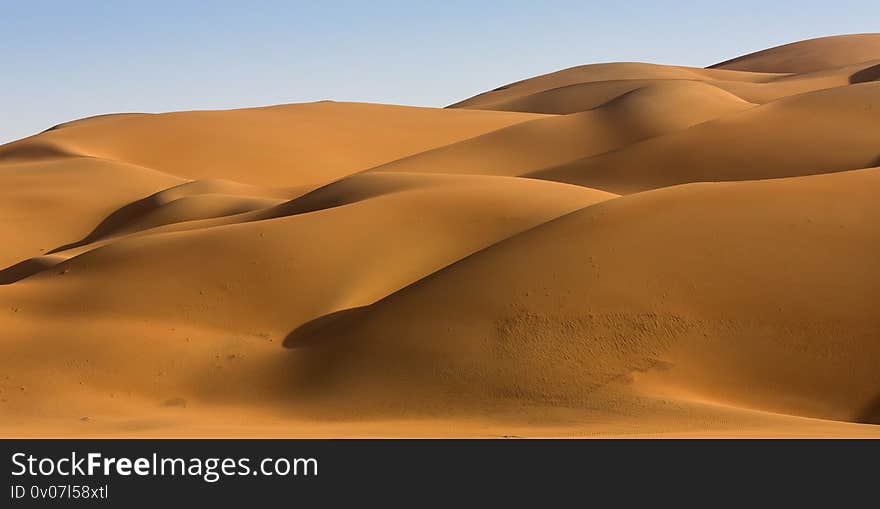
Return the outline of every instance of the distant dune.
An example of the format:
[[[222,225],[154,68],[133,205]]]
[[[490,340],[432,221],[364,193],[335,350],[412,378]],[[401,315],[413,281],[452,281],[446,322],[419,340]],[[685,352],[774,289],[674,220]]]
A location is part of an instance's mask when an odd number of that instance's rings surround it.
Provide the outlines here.
[[[714,69],[726,69],[740,71],[765,72],[806,73],[842,67],[877,59],[880,51],[880,34],[858,34],[827,37],[797,42],[753,53],[710,66]]]
[[[326,101],[237,110],[105,115],[64,123],[0,149],[0,434],[13,437],[228,436],[493,436],[880,437],[880,270],[876,261],[880,250],[880,33],[806,40],[738,57],[705,69],[642,63],[590,64],[516,82],[441,109]]]

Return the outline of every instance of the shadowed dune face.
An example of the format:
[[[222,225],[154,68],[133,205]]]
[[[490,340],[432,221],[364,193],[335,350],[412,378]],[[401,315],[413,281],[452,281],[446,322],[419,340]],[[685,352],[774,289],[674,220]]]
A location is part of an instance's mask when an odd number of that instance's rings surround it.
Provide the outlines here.
[[[7,284],[15,282],[50,268],[64,260],[64,257],[42,256],[30,258],[10,266],[0,271],[0,284]]]
[[[860,70],[854,73],[850,77],[850,83],[853,84],[875,81],[880,80],[880,64],[873,65]]]
[[[704,69],[641,63],[591,64],[505,85],[443,109],[327,102],[224,111],[104,115],[65,123],[0,149],[0,434],[20,436],[880,436],[880,342],[877,199],[880,188],[880,35],[866,34],[804,41],[755,53]]]

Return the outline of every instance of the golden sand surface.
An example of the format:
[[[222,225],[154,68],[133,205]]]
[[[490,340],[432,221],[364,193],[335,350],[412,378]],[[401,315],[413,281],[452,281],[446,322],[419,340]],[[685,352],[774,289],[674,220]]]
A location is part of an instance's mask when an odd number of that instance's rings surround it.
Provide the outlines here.
[[[327,101],[237,110],[108,115],[72,121],[0,148],[0,436],[21,437],[880,437],[880,33],[807,40],[737,58],[705,69],[644,63],[588,64],[513,83],[442,109]]]

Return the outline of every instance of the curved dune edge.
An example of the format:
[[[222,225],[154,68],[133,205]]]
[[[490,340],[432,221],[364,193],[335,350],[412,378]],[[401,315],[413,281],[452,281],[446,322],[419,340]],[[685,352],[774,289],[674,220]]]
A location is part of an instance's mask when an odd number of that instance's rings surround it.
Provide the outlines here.
[[[876,421],[880,322],[869,303],[877,294],[877,275],[861,272],[880,245],[880,230],[867,220],[876,208],[872,195],[880,179],[880,170],[874,169],[812,177],[722,184],[692,184],[607,201],[578,211],[495,245],[349,316],[327,320],[317,329],[293,331],[285,343],[303,356],[315,375],[298,380],[304,392],[340,398],[346,410],[371,397],[390,398],[389,405],[435,400],[430,393],[499,400],[553,401],[564,406],[620,405],[633,393],[687,395],[769,411],[847,421]],[[813,217],[814,204],[845,195],[848,200]],[[841,257],[857,269],[819,271]],[[762,206],[746,211],[738,205],[745,199]],[[566,239],[566,250],[548,250]],[[863,221],[847,221],[854,213]]]
[[[880,82],[869,82],[796,95],[690,127],[634,143],[606,153],[585,157],[525,174],[530,177],[577,184],[624,194],[692,182],[730,181],[792,177],[880,166],[880,130],[873,128],[880,119]]]
[[[359,436],[618,437],[880,437],[880,325],[874,305],[880,298],[878,194],[880,187],[880,35],[866,34],[805,41],[752,54],[704,69],[641,63],[589,64],[513,83],[442,109],[326,102],[238,110],[104,115],[62,124],[0,149],[0,356],[0,435],[55,437]]]
[[[709,69],[720,69],[756,72],[791,73],[805,73],[869,61],[875,59],[880,51],[880,34],[867,33],[865,34],[845,35],[825,37],[792,43],[752,53],[710,66]]]

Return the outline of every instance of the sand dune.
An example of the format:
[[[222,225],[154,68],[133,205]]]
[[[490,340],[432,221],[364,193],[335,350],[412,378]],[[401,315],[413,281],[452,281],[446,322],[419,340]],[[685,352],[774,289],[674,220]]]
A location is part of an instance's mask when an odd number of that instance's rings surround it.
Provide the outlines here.
[[[764,50],[739,57],[711,66],[712,69],[723,69],[754,72],[789,73],[803,73],[844,66],[877,59],[880,48],[880,34],[858,34],[852,35],[834,36],[801,41]]]
[[[880,81],[802,94],[776,101],[733,115],[624,147],[608,154],[585,158],[533,172],[529,176],[584,185],[623,194],[683,183],[720,180],[741,180],[798,176],[862,168],[880,165],[880,131],[874,128],[880,121]]]
[[[575,186],[513,178],[422,176],[371,174],[348,179],[281,205],[195,225],[186,223],[201,205],[189,203],[175,210],[180,218],[176,228],[156,228],[112,242],[78,248],[69,259],[16,284],[0,298],[16,301],[21,309],[40,314],[64,306],[64,302],[82,294],[78,304],[91,315],[113,314],[134,317],[148,317],[185,324],[195,323],[234,330],[262,328],[278,333],[338,308],[368,304],[463,257],[528,228],[613,195]],[[329,228],[336,232],[332,237],[323,233]]]
[[[189,179],[226,179],[250,184],[273,186],[319,185],[375,165],[537,117],[533,115],[513,114],[500,115],[475,111],[452,114],[429,108],[324,101],[320,102],[238,110],[112,115],[64,124],[39,135],[0,147],[0,162],[33,156],[34,151],[50,154],[75,154],[135,164]]]
[[[351,413],[359,405],[412,405],[444,398],[472,399],[475,406],[551,401],[564,406],[649,413],[655,397],[693,398],[783,413],[862,422],[876,413],[880,325],[873,303],[880,295],[880,274],[848,269],[869,266],[880,248],[880,230],[871,219],[877,212],[875,190],[880,181],[880,169],[821,176],[732,183],[695,184],[636,194],[585,208],[489,248],[367,308],[327,335],[314,330],[304,339],[295,331],[287,341],[299,346],[312,373],[301,390],[341,399],[337,407]],[[632,392],[647,399],[639,403],[619,401]]]
[[[880,34],[815,39],[754,53],[704,69],[643,63],[589,64],[513,83],[442,109],[327,102],[221,111],[104,115],[68,122],[0,148],[0,415],[0,435],[13,436],[880,436],[880,322],[873,304],[880,298],[878,194],[880,187]]]
[[[766,82],[784,75],[705,69],[634,62],[585,65],[559,71],[510,84],[451,105],[452,109],[484,109],[517,111],[516,107],[509,107],[536,94],[545,94],[568,87],[586,85],[616,84],[621,94],[632,89],[626,87],[627,82],[634,81],[640,87],[646,82],[676,80],[719,81],[742,81],[750,83]],[[608,92],[600,88],[600,93],[604,93],[603,102],[614,97]],[[540,102],[536,102],[535,109],[540,109]],[[576,98],[568,97],[569,101]]]
[[[451,105],[450,109],[475,109],[552,114],[570,114],[595,108],[626,93],[651,85],[682,81],[702,82],[724,90],[747,102],[762,104],[793,95],[876,80],[880,77],[880,62],[873,41],[880,41],[877,35],[869,35],[862,38],[856,35],[854,41],[844,38],[832,48],[836,53],[838,47],[861,46],[862,41],[867,41],[864,52],[842,53],[823,64],[794,66],[791,71],[772,71],[754,72],[734,66],[730,68],[705,69],[637,63],[596,64],[572,68],[514,83]],[[779,49],[780,59],[789,54],[783,51],[784,47]],[[824,55],[820,50],[808,54]]]
[[[696,81],[675,81],[652,83],[623,94],[598,107],[580,113],[553,116],[521,123],[453,144],[427,151],[380,166],[379,171],[399,171],[479,174],[519,175],[557,164],[610,151],[638,141],[685,128],[754,106],[714,86]]]
[[[0,264],[8,265],[27,257],[43,254],[73,238],[84,236],[108,214],[134,200],[167,187],[184,182],[183,179],[149,169],[120,162],[78,157],[38,160],[32,162],[16,161],[0,165],[0,208],[4,220],[0,222],[0,235],[7,240],[0,251]]]

